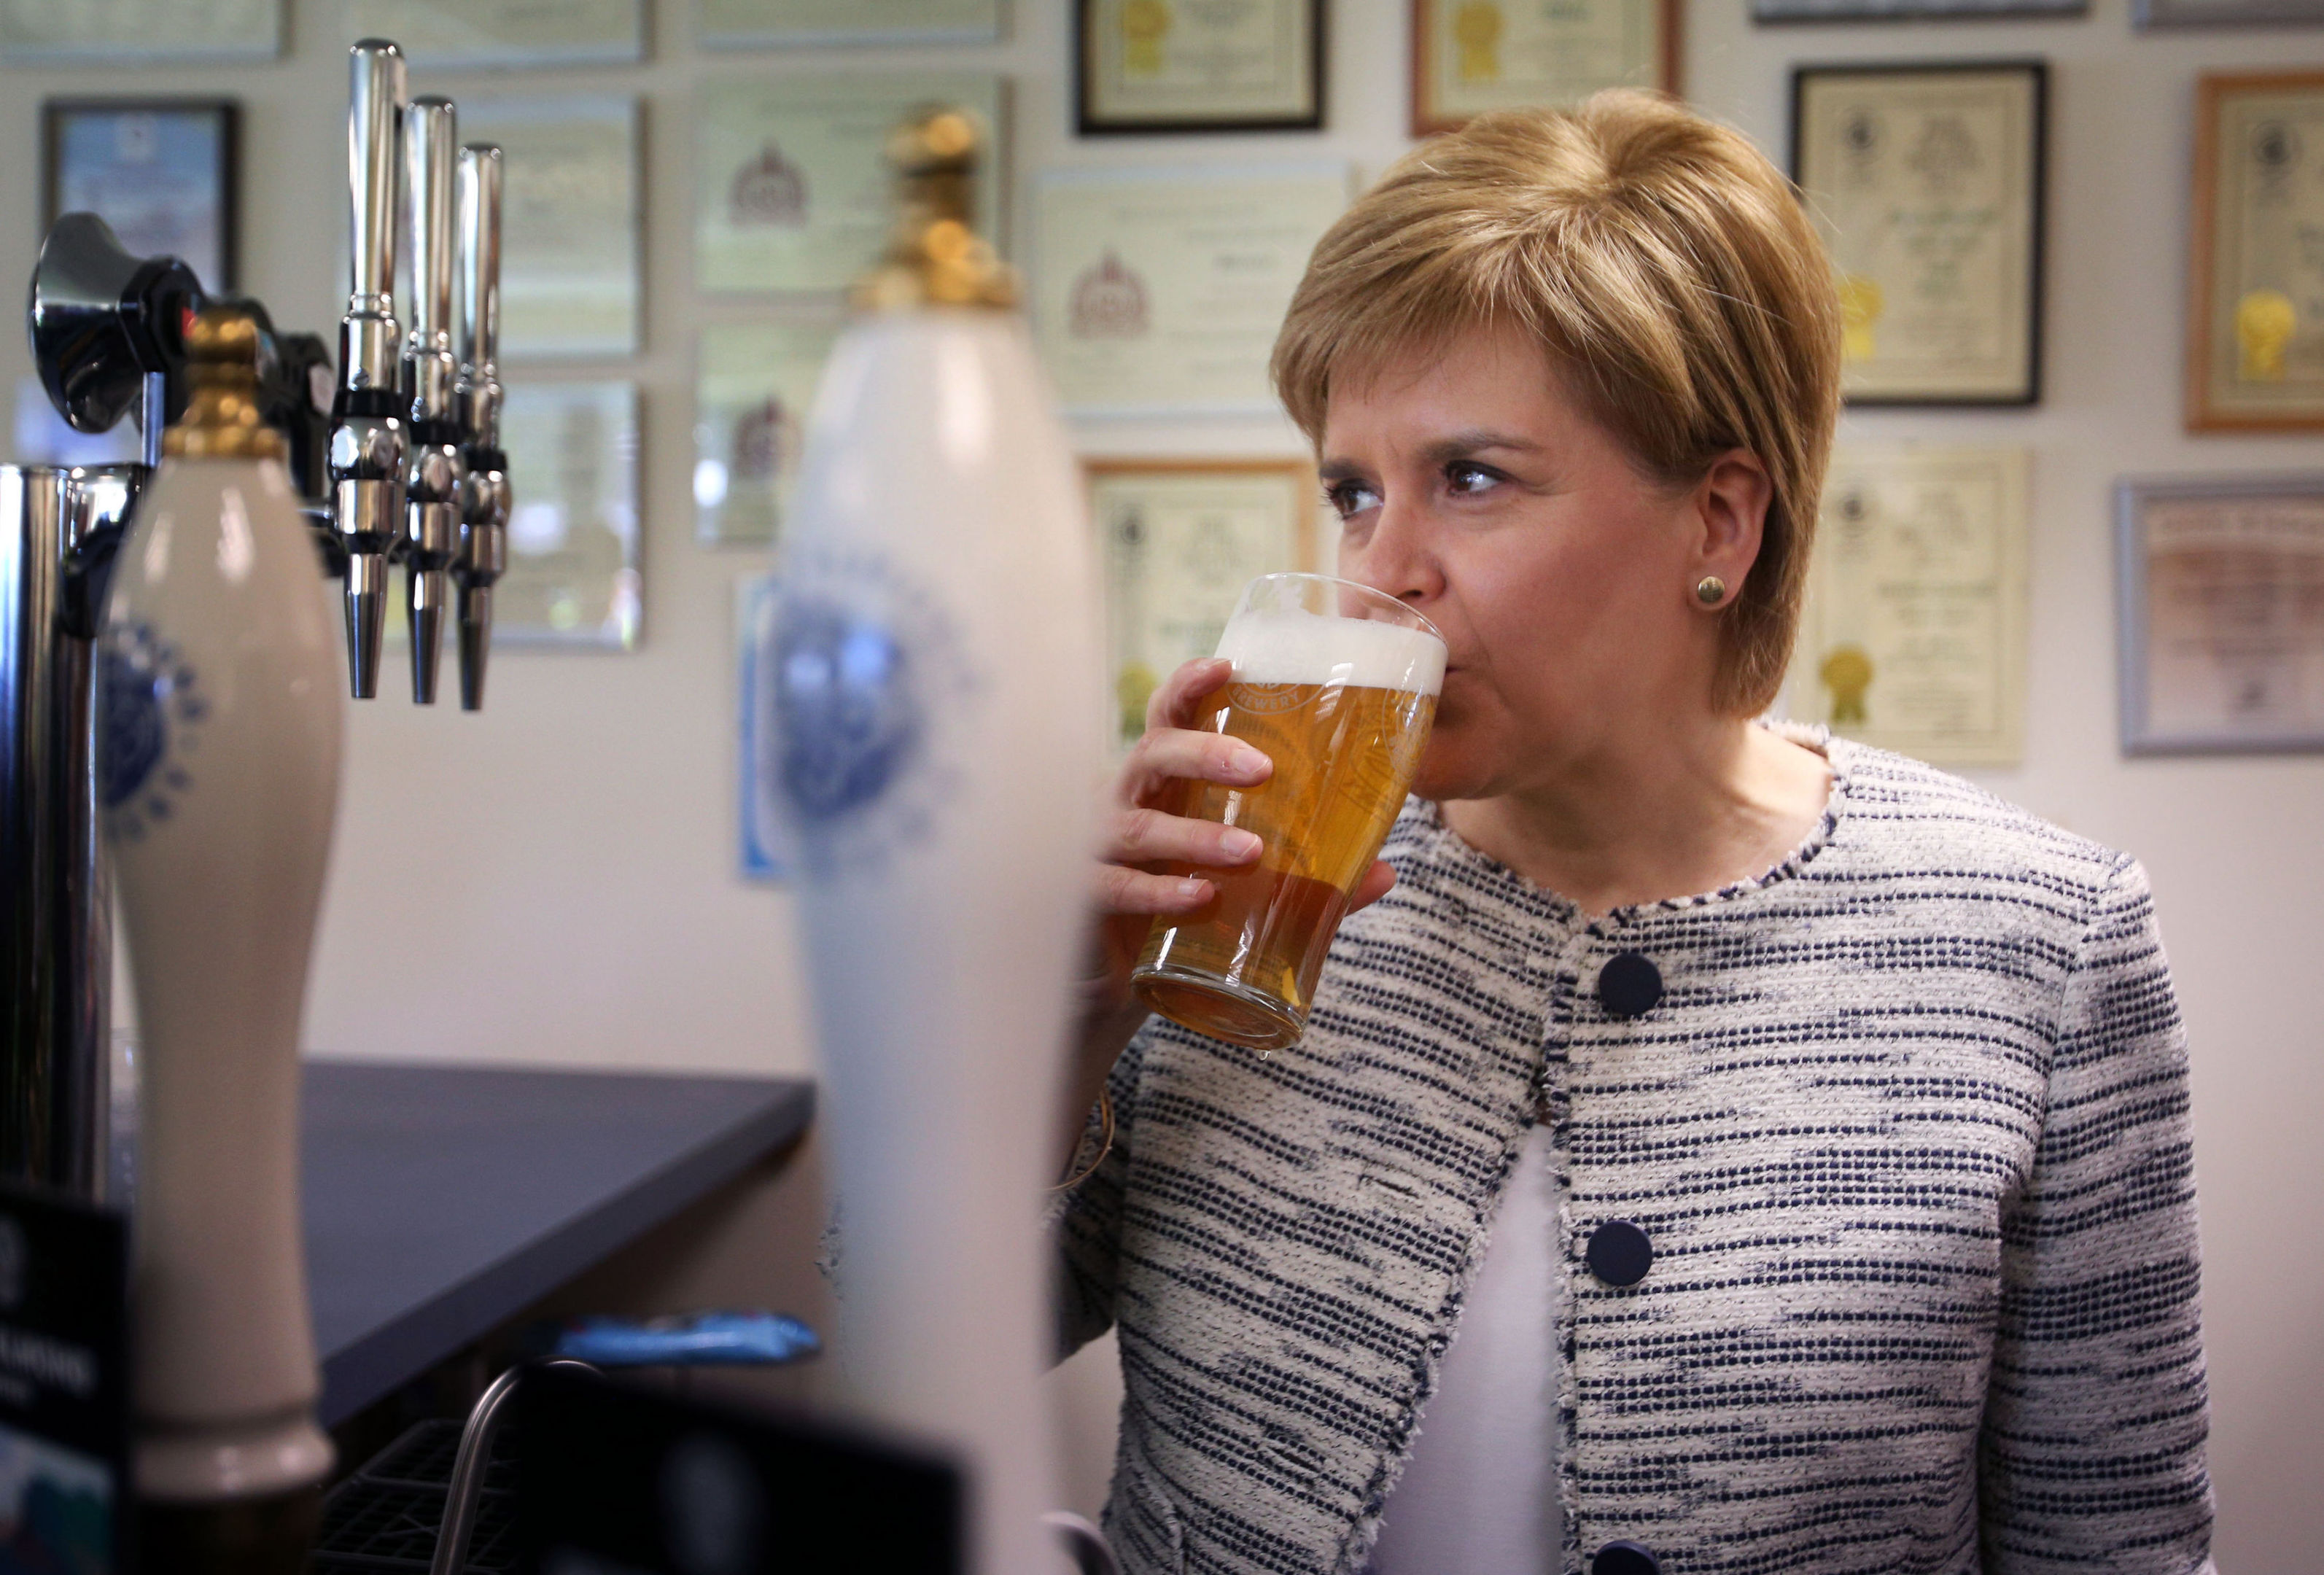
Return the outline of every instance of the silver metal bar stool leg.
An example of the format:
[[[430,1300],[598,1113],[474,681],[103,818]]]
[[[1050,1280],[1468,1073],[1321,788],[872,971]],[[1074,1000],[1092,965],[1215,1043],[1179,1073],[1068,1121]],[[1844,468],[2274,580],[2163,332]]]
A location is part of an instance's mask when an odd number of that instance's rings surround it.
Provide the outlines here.
[[[460,1575],[465,1568],[493,1445],[504,1408],[526,1370],[563,1366],[595,1374],[597,1370],[592,1364],[558,1357],[539,1363],[509,1368],[492,1382],[470,1411],[454,1461],[444,1513],[430,1568],[430,1575]]]

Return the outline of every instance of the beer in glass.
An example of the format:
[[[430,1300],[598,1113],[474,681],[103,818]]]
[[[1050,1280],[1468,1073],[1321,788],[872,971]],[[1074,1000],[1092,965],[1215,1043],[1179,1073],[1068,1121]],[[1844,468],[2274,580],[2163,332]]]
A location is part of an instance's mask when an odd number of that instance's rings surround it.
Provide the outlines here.
[[[1328,946],[1358,883],[1374,861],[1404,801],[1427,739],[1443,676],[1446,646],[1432,624],[1411,608],[1370,587],[1318,575],[1277,573],[1252,582],[1223,632],[1216,653],[1234,665],[1203,725],[1249,742],[1273,760],[1272,777],[1253,788],[1182,781],[1175,813],[1240,826],[1262,838],[1259,862],[1232,870],[1175,865],[1170,873],[1208,880],[1215,895],[1194,913],[1156,919],[1132,976],[1132,989],[1148,1007],[1185,1027],[1236,1044],[1269,1051],[1293,1043],[1302,1031]]]

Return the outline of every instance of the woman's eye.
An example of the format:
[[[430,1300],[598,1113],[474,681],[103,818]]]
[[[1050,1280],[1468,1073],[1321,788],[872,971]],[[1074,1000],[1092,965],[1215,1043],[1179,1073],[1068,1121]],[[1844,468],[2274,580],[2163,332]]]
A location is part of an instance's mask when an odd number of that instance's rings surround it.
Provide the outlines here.
[[[1344,520],[1378,506],[1379,502],[1379,493],[1360,482],[1343,481],[1333,484],[1326,490],[1327,501],[1338,515]]]
[[[1499,484],[1502,478],[1498,473],[1483,465],[1471,462],[1455,461],[1446,466],[1445,475],[1451,489],[1455,494],[1474,494],[1483,492]]]

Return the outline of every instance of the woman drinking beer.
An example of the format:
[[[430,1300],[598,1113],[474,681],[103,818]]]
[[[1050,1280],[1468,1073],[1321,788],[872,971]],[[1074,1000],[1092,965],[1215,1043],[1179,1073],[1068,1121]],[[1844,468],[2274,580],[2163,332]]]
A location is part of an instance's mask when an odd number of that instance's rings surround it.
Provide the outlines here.
[[[1786,668],[1838,402],[1839,321],[1828,260],[1789,185],[1744,138],[1663,100],[1618,92],[1568,112],[1504,112],[1421,145],[1320,242],[1281,331],[1274,370],[1342,520],[1336,570],[1421,613],[1447,647],[1437,711],[1410,798],[1333,941],[1296,1042],[1254,1050],[1144,1016],[1128,978],[1152,925],[1202,912],[1221,877],[1267,859],[1264,838],[1176,813],[1194,783],[1262,791],[1275,763],[1202,722],[1228,665],[1191,662],[1162,687],[1118,785],[1100,880],[1107,961],[1079,1063],[1090,1114],[1059,1213],[1065,1346],[1118,1329],[1126,1393],[1107,1530],[1127,1571],[1582,1572],[2203,1570],[2210,1525],[2184,1041],[2141,867],[1911,760],[1759,718]]]

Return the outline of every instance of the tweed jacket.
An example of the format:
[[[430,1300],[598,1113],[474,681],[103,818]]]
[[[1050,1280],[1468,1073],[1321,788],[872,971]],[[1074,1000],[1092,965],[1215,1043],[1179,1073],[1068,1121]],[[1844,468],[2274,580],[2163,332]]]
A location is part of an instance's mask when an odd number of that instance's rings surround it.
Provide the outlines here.
[[[1064,1348],[1117,1327],[1126,1394],[1106,1530],[1129,1575],[1360,1572],[1458,1321],[1499,1193],[1528,1126],[1549,1122],[1565,1268],[1546,1363],[1554,1377],[1563,1573],[1978,1572],[2206,1570],[2211,1515],[2185,1041],[2141,868],[1919,762],[1820,738],[1835,778],[1824,823],[1790,861],[1761,878],[1701,898],[1618,909],[1595,921],[1467,846],[1425,802],[1408,804],[1388,843],[1398,885],[1339,931],[1302,1041],[1264,1056],[1152,1019],[1115,1066],[1116,1143],[1057,1213]],[[1592,1233],[1615,1220],[1643,1230],[1653,1257],[1636,1284],[1607,1284],[1587,1264]]]

